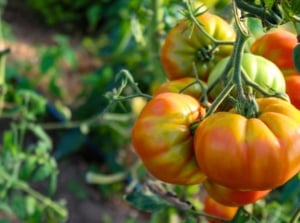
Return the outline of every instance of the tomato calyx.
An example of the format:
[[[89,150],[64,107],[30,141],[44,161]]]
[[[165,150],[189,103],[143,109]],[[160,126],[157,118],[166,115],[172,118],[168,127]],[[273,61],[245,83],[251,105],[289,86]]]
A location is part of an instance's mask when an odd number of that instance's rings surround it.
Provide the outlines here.
[[[214,55],[217,50],[217,48],[215,47],[210,46],[212,45],[208,45],[203,47],[197,51],[197,58],[202,62],[206,62],[214,60],[215,56]]]
[[[256,101],[254,96],[250,96],[243,100],[244,101],[232,99],[233,106],[236,112],[246,117],[247,118],[254,118],[258,117],[259,111],[259,107]]]

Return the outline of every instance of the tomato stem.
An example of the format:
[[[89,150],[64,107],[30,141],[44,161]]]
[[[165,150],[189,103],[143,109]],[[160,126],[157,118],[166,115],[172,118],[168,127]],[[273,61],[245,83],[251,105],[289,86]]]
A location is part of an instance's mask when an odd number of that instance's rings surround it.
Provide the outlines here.
[[[12,187],[16,189],[24,192],[35,198],[37,200],[45,207],[48,207],[64,218],[66,218],[68,214],[65,208],[61,205],[46,197],[40,193],[34,190],[29,186],[27,182],[20,180],[15,178],[15,175],[11,175],[5,171],[3,167],[0,167],[0,173],[1,179],[4,179],[8,184],[9,182],[9,187]]]
[[[232,67],[233,63],[233,57],[231,56],[228,61],[228,62],[225,67],[220,76],[221,77],[215,78],[217,79],[213,81],[207,88],[207,94],[209,94],[217,84],[221,81],[223,81],[225,84],[228,80],[228,74],[230,71]]]
[[[183,198],[178,197],[177,194],[166,190],[164,187],[157,182],[148,181],[145,185],[147,189],[149,189],[153,194],[157,195],[162,199],[166,201],[169,204],[176,209],[197,217],[199,216],[204,217],[217,222],[221,222],[224,223],[229,222],[228,220],[221,218],[217,216],[211,215],[201,211],[196,210],[196,208],[192,203],[187,201]]]
[[[198,120],[190,125],[190,130],[192,135],[193,135],[196,129],[202,120],[204,119],[215,112],[220,105],[230,93],[233,88],[234,88],[234,85],[231,79],[230,81],[228,81],[225,87],[215,99],[213,103],[212,103],[204,117],[203,117],[199,120]]]
[[[241,71],[241,67],[244,48],[245,43],[248,37],[249,36],[244,35],[244,33],[239,29],[237,29],[237,38],[236,43],[234,47],[232,56],[233,58],[233,81],[237,88],[238,97],[242,102],[246,100],[246,98],[243,87]]]
[[[117,78],[123,75],[125,76],[120,87],[117,91],[116,94],[114,94],[112,99],[115,100],[123,100],[130,99],[136,97],[140,97],[138,96],[144,97],[151,100],[152,96],[144,93],[142,91],[138,86],[133,77],[129,71],[125,69],[123,69],[117,74]],[[123,91],[127,84],[129,84],[133,89],[137,93],[126,97],[120,97],[120,95]]]
[[[209,109],[206,114],[206,117],[214,113],[219,106],[225,99],[229,95],[231,91],[234,87],[235,86],[232,81],[231,79],[230,81],[228,81],[226,85],[217,97],[216,97],[214,101]]]
[[[272,94],[265,90],[260,86],[256,83],[250,80],[250,78],[242,71],[242,75],[243,79],[245,82],[245,84],[250,86],[267,97],[277,97],[282,99],[288,101],[290,100],[287,94],[282,92],[277,92],[271,88],[269,88],[269,90],[275,92]]]
[[[163,82],[165,81],[164,77],[165,77],[158,53],[160,49],[162,42],[160,36],[164,26],[163,19],[163,0],[152,0],[151,3],[152,12],[153,12],[150,25],[149,26],[148,46],[149,58],[153,63],[154,73],[155,77],[154,75],[155,80],[159,82]]]
[[[263,25],[268,28],[276,27],[281,24],[282,24],[283,20],[282,12],[276,3],[275,2],[271,8],[267,8],[264,4],[260,5],[256,5],[250,4],[247,2],[243,0],[236,0],[234,1],[238,8],[242,10],[243,11],[248,12],[247,16],[250,16],[258,18],[261,20]]]
[[[0,115],[2,115],[2,110],[4,103],[5,85],[5,70],[6,60],[6,56],[10,51],[10,50],[6,48],[7,49],[1,49],[0,54]],[[1,42],[3,40],[2,31],[2,24],[0,21],[0,38]]]
[[[201,96],[199,100],[202,105],[207,108],[210,107],[210,104],[208,99],[207,88],[201,80],[199,76],[199,75],[196,64],[197,63],[193,62],[193,71],[195,75],[196,79],[196,81],[195,82],[199,84],[201,89]]]
[[[194,14],[194,13],[191,6],[191,1],[189,0],[187,0],[186,3],[188,9],[189,15],[188,14],[188,19],[191,19],[196,26],[202,33],[207,38],[212,42],[213,42],[212,52],[218,47],[221,45],[234,45],[234,41],[223,41],[215,39],[214,37],[207,33],[200,22],[199,22]],[[204,10],[204,11],[199,14],[201,14],[206,12],[208,10]]]

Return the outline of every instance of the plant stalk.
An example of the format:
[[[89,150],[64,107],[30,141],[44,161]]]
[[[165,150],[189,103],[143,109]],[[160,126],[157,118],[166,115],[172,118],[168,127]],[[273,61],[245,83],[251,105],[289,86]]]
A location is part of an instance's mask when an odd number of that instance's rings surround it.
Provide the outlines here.
[[[65,208],[64,208],[60,205],[54,202],[50,199],[49,198],[44,196],[38,192],[34,190],[25,182],[15,178],[14,176],[10,176],[1,166],[0,169],[0,177],[6,181],[10,181],[11,183],[11,187],[21,190],[24,192],[25,192],[33,197],[39,201],[44,205],[51,208],[52,209],[60,215],[61,217],[66,218],[67,216],[67,212]]]
[[[163,6],[164,0],[153,0],[151,1],[152,15],[151,22],[149,28],[149,39],[148,43],[149,57],[150,61],[148,61],[153,63],[155,81],[161,83],[165,81],[164,78],[164,72],[160,61],[159,54],[162,42],[160,37],[163,29],[164,28],[163,24]]]

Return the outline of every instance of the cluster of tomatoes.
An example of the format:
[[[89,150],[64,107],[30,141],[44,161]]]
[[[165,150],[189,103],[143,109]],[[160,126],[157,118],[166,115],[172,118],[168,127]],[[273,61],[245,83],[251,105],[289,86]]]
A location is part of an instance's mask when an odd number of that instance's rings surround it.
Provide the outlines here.
[[[236,33],[233,27],[219,16],[206,12],[197,17],[198,21],[206,32],[204,33],[185,18],[171,29],[166,38],[161,50],[161,61],[167,77],[169,81],[161,85],[154,93],[153,97],[142,110],[133,127],[132,134],[133,147],[150,173],[158,179],[167,183],[182,185],[203,184],[209,195],[215,200],[222,204],[232,206],[241,206],[255,201],[266,196],[271,190],[284,184],[300,171],[300,112],[296,107],[300,108],[300,94],[298,94],[300,79],[292,60],[292,51],[297,43],[296,35],[283,30],[277,31],[270,31],[253,42],[249,51],[242,55],[241,72],[245,76],[243,80],[261,88],[263,92],[258,91],[255,87],[245,85],[244,90],[255,96],[255,103],[258,110],[250,116],[241,113],[233,106],[225,106],[218,109],[211,114],[207,115],[207,108],[201,104],[199,98],[203,97],[203,85],[208,86],[216,84],[207,97],[212,104],[216,101],[219,95],[227,84],[219,78],[225,69],[229,69],[227,65],[234,48],[232,43],[236,40]],[[266,98],[264,93],[289,94],[291,102],[272,96]],[[237,92],[233,89],[230,94],[231,98],[237,97]]]

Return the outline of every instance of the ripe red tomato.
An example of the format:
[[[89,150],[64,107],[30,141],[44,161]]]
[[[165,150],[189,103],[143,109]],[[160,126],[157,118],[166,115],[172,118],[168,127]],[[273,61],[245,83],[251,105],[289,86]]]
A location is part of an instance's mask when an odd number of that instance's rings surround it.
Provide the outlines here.
[[[233,218],[237,212],[238,208],[236,207],[228,206],[222,205],[224,204],[219,203],[210,197],[210,196],[206,196],[204,200],[204,207],[203,211],[208,214],[211,215],[227,220],[229,220],[233,219]],[[207,219],[209,223],[220,223],[220,221],[213,220]]]
[[[300,75],[298,74],[294,74],[296,75],[290,75],[285,77],[286,87],[286,92],[288,95],[292,104],[298,109],[300,110]]]
[[[252,203],[256,202],[258,200],[263,198],[268,195],[271,191],[271,190],[254,191],[248,190],[250,191],[236,190],[220,185],[210,180],[206,180],[204,183],[204,187],[209,195],[210,196],[216,201],[220,203],[221,204],[228,206],[241,206]]]
[[[193,69],[193,63],[196,64],[199,75],[202,80],[206,80],[209,72],[220,59],[230,55],[234,46],[230,45],[224,45],[216,47],[211,53],[211,48],[215,47],[212,40],[202,33],[200,29],[192,25],[191,21],[184,19],[179,22],[176,26],[171,29],[166,38],[161,50],[161,54],[160,54],[163,67],[167,76],[171,80],[186,77],[195,77]],[[234,41],[236,36],[233,28],[224,20],[219,16],[209,13],[205,13],[197,17],[197,19],[207,33],[217,40],[224,41]],[[206,57],[203,53],[203,51],[210,51],[212,56]]]
[[[283,30],[272,31],[268,32],[255,40],[252,45],[250,49],[252,53],[262,56],[270,60],[276,64],[280,69],[285,76],[290,74],[297,73],[297,71],[293,62],[293,50],[297,44],[297,36],[289,31]]]
[[[208,178],[217,183],[230,188],[240,190],[265,190],[274,188],[283,184],[300,171],[300,111],[288,102],[277,98],[261,98],[256,100],[259,108],[259,111],[256,117],[248,118],[242,115],[238,114],[233,110],[229,112],[218,112],[209,116],[202,121],[197,128],[194,137],[194,145],[196,157],[201,170]]]
[[[189,85],[196,81],[196,78],[190,77],[184,77],[186,78],[181,78],[176,80],[172,80],[164,83],[157,88],[154,92],[154,96],[155,95],[162,93],[169,92],[180,93],[180,92],[191,96],[197,99],[200,98],[201,94],[201,88],[199,84],[197,84]],[[180,91],[183,90],[182,92]]]
[[[165,182],[169,183],[185,185],[193,184],[197,184],[201,182],[206,178],[201,171],[198,166],[195,159],[193,145],[193,138],[190,129],[190,124],[199,119],[205,112],[196,99],[188,95],[175,93],[163,93],[157,95],[145,105],[133,127],[132,134],[132,141],[134,149],[139,156],[150,173],[157,178]]]

